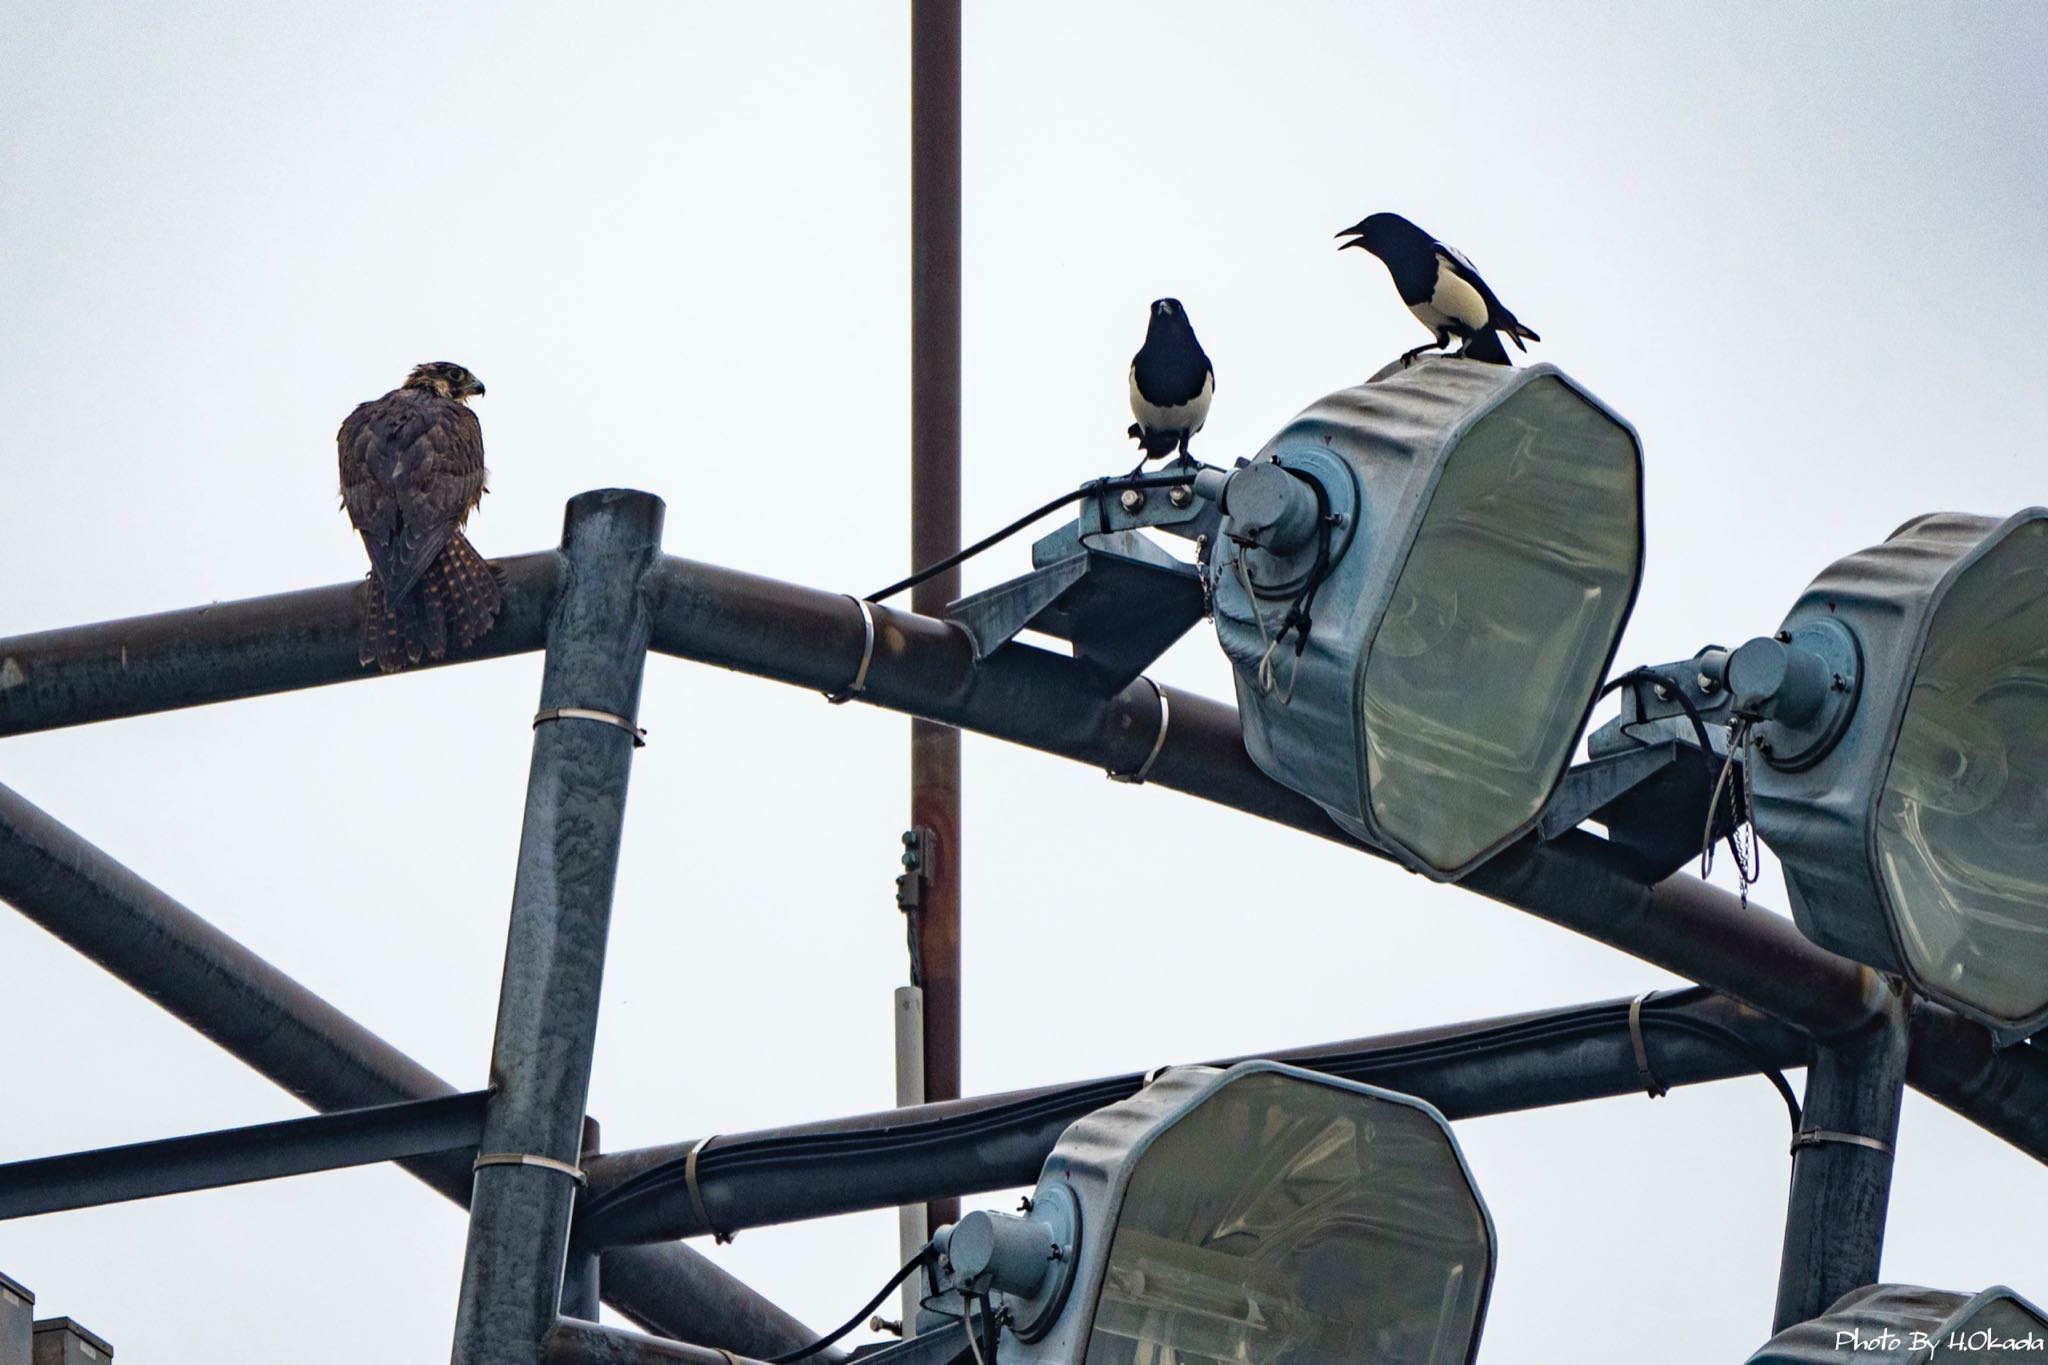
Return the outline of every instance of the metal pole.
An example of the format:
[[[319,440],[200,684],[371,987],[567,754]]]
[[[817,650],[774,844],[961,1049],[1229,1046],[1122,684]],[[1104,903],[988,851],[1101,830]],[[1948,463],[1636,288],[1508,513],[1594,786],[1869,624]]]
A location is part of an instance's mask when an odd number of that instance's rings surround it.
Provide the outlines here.
[[[912,0],[912,400],[911,553],[913,570],[940,561],[960,546],[961,206],[961,13],[959,0]],[[916,919],[924,1008],[924,1098],[935,1100],[959,1097],[961,1081],[961,738],[958,729],[921,718],[912,720],[910,824],[932,830],[937,847],[927,851],[926,885]],[[960,575],[955,568],[912,588],[912,610],[935,617],[959,594]],[[955,1220],[958,1204],[940,1200],[927,1211],[932,1226]]]
[[[601,1278],[601,1258],[599,1249],[582,1243],[573,1237],[566,1258],[560,1313],[568,1317],[596,1321],[599,1316]],[[583,1120],[578,1164],[586,1170],[601,1149],[601,1128],[596,1120],[587,1117]]]
[[[0,785],[0,899],[313,1108],[329,1112],[456,1094],[452,1086],[14,792]],[[807,1343],[816,1333],[688,1246],[621,1248],[604,1256],[606,1302],[648,1328],[766,1357]],[[407,1158],[400,1165],[459,1205],[467,1203],[473,1186],[468,1155]]]
[[[759,1361],[693,1345],[603,1327],[593,1321],[563,1319],[552,1326],[544,1339],[541,1358],[545,1365],[662,1365],[666,1362],[677,1362],[681,1365],[763,1365]]]
[[[895,1100],[899,1109],[926,1104],[924,1090],[923,1021],[923,999],[921,989],[908,985],[894,991],[894,1020],[896,1039]],[[916,1201],[898,1207],[899,1260],[906,1263],[924,1247],[930,1236],[927,1204]],[[920,1276],[913,1275],[900,1290],[899,1307],[904,1336],[911,1335],[925,1287]]]
[[[703,1206],[718,1229],[731,1230],[1031,1184],[1065,1128],[1086,1114],[1136,1093],[1144,1076],[1127,1075],[937,1103],[761,1132],[725,1134],[703,1152],[696,1178]],[[1257,1055],[1421,1096],[1454,1120],[1644,1091],[1649,1084],[1638,1064],[1627,999]],[[1753,1074],[1759,1066],[1803,1066],[1810,1044],[1795,1031],[1725,997],[1694,990],[1647,1000],[1641,1013],[1643,1046],[1655,1082],[1670,1087]],[[601,1245],[702,1234],[708,1229],[678,1172],[694,1142],[608,1154],[591,1163],[579,1237]]]
[[[490,1074],[492,1083],[472,1195],[469,1234],[451,1359],[454,1365],[532,1365],[559,1310],[603,968],[649,626],[643,579],[658,553],[664,508],[658,497],[625,490],[603,490],[571,499],[563,533],[563,584],[550,622]]]
[[[1909,1041],[1905,1004],[1895,997],[1885,1014],[1859,1034],[1816,1044],[1807,1079],[1804,1122],[1793,1148],[1793,1166],[1773,1333],[1820,1315],[1847,1292],[1878,1281],[1902,1091],[1906,1076]]]

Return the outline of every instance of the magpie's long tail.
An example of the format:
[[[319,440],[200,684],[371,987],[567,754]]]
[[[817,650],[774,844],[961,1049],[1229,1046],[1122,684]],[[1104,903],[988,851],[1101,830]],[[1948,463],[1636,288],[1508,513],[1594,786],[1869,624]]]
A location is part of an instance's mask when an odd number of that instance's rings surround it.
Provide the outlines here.
[[[1497,332],[1490,328],[1477,334],[1463,347],[1461,354],[1466,358],[1503,366],[1512,365]]]

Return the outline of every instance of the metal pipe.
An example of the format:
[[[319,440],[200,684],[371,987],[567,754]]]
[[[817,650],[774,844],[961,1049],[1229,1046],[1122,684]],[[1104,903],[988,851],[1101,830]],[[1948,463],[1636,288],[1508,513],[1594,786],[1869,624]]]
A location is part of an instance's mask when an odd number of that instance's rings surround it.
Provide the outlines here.
[[[1905,1004],[1895,996],[1885,1014],[1859,1034],[1818,1043],[1807,1076],[1804,1122],[1793,1146],[1793,1167],[1772,1333],[1819,1316],[1849,1291],[1878,1281],[1909,1043]]]
[[[541,1359],[545,1365],[663,1365],[668,1362],[680,1362],[684,1365],[763,1365],[758,1360],[675,1341],[600,1326],[597,1322],[564,1317],[551,1326],[543,1341]]]
[[[382,675],[359,661],[364,600],[360,584],[342,584],[45,632],[0,641],[0,737]],[[471,648],[421,666],[434,667],[531,651],[541,646],[559,572],[559,556],[549,551],[495,561],[504,581],[503,605],[492,630]]]
[[[0,1166],[0,1220],[226,1186],[475,1147],[482,1123],[484,1092],[466,1093],[15,1162]]]
[[[961,10],[959,0],[911,0],[912,337],[911,568],[915,570],[944,559],[959,549],[961,529]],[[927,849],[924,892],[914,916],[921,970],[914,984],[924,990],[924,1098],[938,1100],[960,1095],[961,963],[961,738],[958,729],[919,718],[911,722],[911,827],[931,830],[936,849]],[[911,589],[912,611],[934,617],[959,595],[960,572],[954,567]],[[941,1200],[926,1211],[932,1227],[955,1220],[958,1207]]]
[[[563,1316],[594,1321],[598,1320],[601,1297],[601,1256],[598,1250],[572,1238],[565,1262],[560,1310]],[[601,1149],[601,1128],[597,1121],[586,1116],[582,1124],[578,1165],[585,1169]]]
[[[0,786],[0,899],[316,1110],[337,1111],[454,1094],[449,1084],[5,786]],[[698,1334],[710,1343],[766,1356],[808,1343],[815,1333],[690,1247],[670,1246],[622,1248],[604,1255],[605,1301],[653,1331]],[[458,1204],[467,1204],[472,1186],[468,1153],[406,1158],[400,1165]]]
[[[1808,943],[1785,918],[1690,877],[1676,876],[1650,889],[1633,879],[1601,839],[1577,831],[1549,845],[1526,840],[1475,872],[1462,884],[1731,994],[1820,1037],[1849,1033],[1881,1012],[1882,987],[1877,974]],[[1162,713],[1143,679],[1108,699],[1094,693],[1072,660],[1028,648],[1006,650],[976,667],[964,632],[941,621],[876,607],[876,643],[861,699],[1115,771],[1133,771],[1151,750]],[[159,635],[201,634],[185,647],[193,672],[233,658],[252,640],[274,658],[275,682],[244,675],[240,691],[211,690],[159,669],[156,689],[126,685],[106,663],[134,621],[0,641],[0,736],[358,677],[353,636],[285,629],[278,597],[150,617]],[[855,677],[864,653],[864,617],[851,598],[691,561],[664,557],[653,578],[654,650],[820,691],[838,692]],[[2031,1045],[1995,1051],[1983,1029],[1930,1002],[1913,1003],[1910,1084],[2038,1158],[2048,1159],[2048,1061]],[[1315,805],[1265,777],[1247,758],[1232,708],[1169,688],[1171,726],[1149,779],[1156,784],[1356,847]],[[354,584],[287,595],[320,619],[357,610]],[[387,1093],[358,1103],[411,1097]]]
[[[719,1137],[699,1152],[697,1188],[712,1225],[730,1230],[1030,1184],[1067,1125],[1086,1114],[1137,1092],[1144,1077],[1128,1075],[886,1111],[831,1121]],[[1645,1088],[1628,1022],[1630,1000],[1615,1001],[1259,1054],[1418,1095],[1456,1119],[1638,1092]],[[1646,1055],[1662,1085],[1682,1085],[1751,1074],[1759,1066],[1803,1066],[1809,1045],[1800,1033],[1726,997],[1693,990],[1647,1001],[1642,1014]],[[688,1142],[604,1155],[591,1163],[578,1237],[605,1245],[703,1234],[709,1230],[675,1171],[696,1143]]]
[[[469,1234],[452,1351],[452,1365],[533,1365],[559,1312],[610,918],[649,628],[643,581],[659,550],[665,505],[648,493],[606,490],[578,495],[568,506],[563,536],[563,583],[550,621],[490,1073],[492,1081],[471,1200]]]

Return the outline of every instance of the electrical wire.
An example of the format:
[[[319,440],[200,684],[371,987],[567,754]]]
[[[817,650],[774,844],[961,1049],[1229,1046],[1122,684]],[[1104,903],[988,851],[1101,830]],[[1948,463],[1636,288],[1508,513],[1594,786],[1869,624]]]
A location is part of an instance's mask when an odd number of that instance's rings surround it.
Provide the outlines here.
[[[1186,485],[1191,483],[1197,470],[1189,468],[1185,473],[1172,475],[1129,476],[1091,480],[1077,489],[1049,501],[981,540],[894,583],[866,596],[868,603],[878,603],[929,580],[998,544],[1036,521],[1069,504],[1102,492]]]
[[[925,1262],[934,1247],[929,1240],[882,1288],[875,1296],[841,1327],[801,1348],[764,1359],[764,1365],[791,1365],[831,1346],[858,1327],[913,1273]]]
[[[912,1156],[921,1151],[950,1149],[958,1143],[1012,1138],[1021,1130],[1065,1124],[1138,1092],[1144,1076],[1132,1073],[1050,1090],[963,1113],[879,1128],[791,1134],[737,1141],[726,1139],[699,1153],[698,1180],[862,1160],[883,1151]],[[1610,1035],[1628,1028],[1628,1002],[1581,1006],[1448,1039],[1285,1059],[1314,1070],[1400,1089],[1404,1071],[1479,1060],[1533,1047]],[[1797,1124],[1798,1102],[1785,1078],[1768,1058],[1731,1029],[1673,1011],[1711,994],[1698,986],[1656,995],[1641,1014],[1643,1025],[1674,1028],[1714,1042],[1751,1066],[1777,1089]],[[686,1184],[686,1159],[680,1157],[651,1166],[590,1199],[579,1209],[579,1221],[594,1228],[605,1215]]]

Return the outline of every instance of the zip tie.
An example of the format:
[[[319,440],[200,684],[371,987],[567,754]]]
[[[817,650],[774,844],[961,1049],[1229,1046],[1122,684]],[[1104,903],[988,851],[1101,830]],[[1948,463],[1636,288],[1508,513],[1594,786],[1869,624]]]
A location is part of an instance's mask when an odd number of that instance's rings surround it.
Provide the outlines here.
[[[1642,1027],[1642,1006],[1655,992],[1642,993],[1631,1002],[1628,1017],[1630,1034],[1638,1077],[1648,1096],[1653,1099],[1664,1097],[1668,1092],[1668,1088],[1657,1075],[1650,1064]]]
[[[876,627],[872,606],[866,599],[848,596],[860,610],[864,631],[864,640],[860,661],[853,680],[843,691],[823,693],[830,704],[841,705],[864,690],[873,656],[876,639]]]
[[[632,737],[634,748],[644,748],[646,731],[636,726],[625,717],[612,713],[588,708],[574,707],[561,707],[542,710],[535,715],[532,725],[536,730],[541,724],[563,720],[581,720],[601,722],[627,731]]]
[[[541,1155],[524,1153],[485,1153],[477,1156],[473,1164],[473,1171],[490,1166],[533,1166],[568,1175],[580,1186],[587,1185],[587,1177],[584,1171],[576,1165]]]
[[[703,1199],[697,1175],[699,1155],[718,1135],[713,1134],[702,1138],[692,1145],[687,1154],[684,1167],[684,1177],[686,1192],[694,1214],[703,1227],[712,1234],[715,1244],[730,1244],[734,1239],[734,1234],[719,1231],[713,1224]]]
[[[1148,677],[1142,678],[1153,688],[1159,704],[1159,723],[1155,740],[1147,756],[1137,769],[1129,773],[1105,772],[1110,780],[1121,783],[1144,784],[1162,751],[1168,735],[1170,724],[1170,708],[1167,696],[1159,684]]]
[[[1891,1144],[1859,1134],[1819,1129],[1799,1131],[1792,1140],[1790,1150],[1796,1155],[1801,1148],[1829,1143],[1835,1143],[1857,1146],[1876,1151],[1888,1157],[1892,1156],[1894,1150]]]

